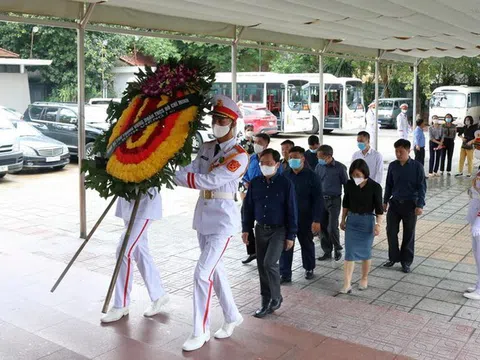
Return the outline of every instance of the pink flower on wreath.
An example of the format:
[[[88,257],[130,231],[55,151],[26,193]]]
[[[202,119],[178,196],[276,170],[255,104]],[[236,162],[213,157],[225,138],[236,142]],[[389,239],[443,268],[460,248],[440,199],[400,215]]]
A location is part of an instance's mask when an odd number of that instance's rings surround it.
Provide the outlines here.
[[[175,91],[177,89],[187,87],[189,83],[196,81],[198,70],[187,68],[184,64],[180,64],[176,67],[173,68],[165,64],[158,67],[157,68],[154,74],[145,80],[142,86],[142,91],[146,96],[157,97],[163,94],[171,96]]]

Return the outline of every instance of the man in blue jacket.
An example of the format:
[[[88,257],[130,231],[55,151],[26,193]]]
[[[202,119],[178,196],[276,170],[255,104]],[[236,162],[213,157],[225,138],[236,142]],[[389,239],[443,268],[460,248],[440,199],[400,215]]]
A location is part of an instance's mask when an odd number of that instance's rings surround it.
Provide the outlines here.
[[[322,184],[319,176],[313,171],[307,167],[305,155],[305,151],[302,147],[294,146],[289,153],[289,169],[285,171],[284,176],[294,183],[298,208],[298,228],[297,237],[301,246],[302,264],[305,271],[305,277],[308,281],[314,277],[315,259],[315,247],[313,239],[314,235],[320,233],[323,224],[326,228],[326,215],[322,189]],[[293,255],[293,249],[283,251],[280,261],[280,265],[281,283],[287,283],[291,282]]]

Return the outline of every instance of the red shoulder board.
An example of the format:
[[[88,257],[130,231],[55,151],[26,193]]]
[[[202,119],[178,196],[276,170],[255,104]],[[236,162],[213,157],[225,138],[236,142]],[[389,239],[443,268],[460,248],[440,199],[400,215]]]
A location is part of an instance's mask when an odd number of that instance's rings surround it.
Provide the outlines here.
[[[227,165],[227,169],[232,172],[234,172],[240,168],[241,166],[241,165],[237,160],[233,159]]]
[[[238,144],[234,147],[238,152],[239,153],[246,153],[246,151],[243,147]]]

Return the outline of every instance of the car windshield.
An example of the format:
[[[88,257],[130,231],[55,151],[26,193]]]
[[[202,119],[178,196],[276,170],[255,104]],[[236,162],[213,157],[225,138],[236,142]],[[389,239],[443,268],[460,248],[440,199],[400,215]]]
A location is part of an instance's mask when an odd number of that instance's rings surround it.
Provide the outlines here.
[[[466,94],[456,93],[438,92],[440,93],[434,93],[431,100],[430,104],[432,108],[438,107],[439,108],[464,108],[466,105]]]
[[[391,110],[393,108],[394,102],[395,101],[389,100],[380,100],[379,103],[379,110]]]
[[[42,135],[42,133],[29,124],[25,122],[21,121],[23,122],[14,122],[14,125],[16,128],[20,137],[33,136],[37,136]]]
[[[10,120],[9,120],[4,116],[0,113],[0,129],[15,129],[15,128]]]

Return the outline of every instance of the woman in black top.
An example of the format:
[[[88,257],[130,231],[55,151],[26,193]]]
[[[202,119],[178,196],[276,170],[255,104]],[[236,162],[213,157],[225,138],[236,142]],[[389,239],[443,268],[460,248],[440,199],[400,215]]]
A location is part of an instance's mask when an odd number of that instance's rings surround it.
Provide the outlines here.
[[[467,160],[468,168],[468,172],[467,177],[471,177],[473,169],[473,159],[474,151],[473,144],[475,141],[475,132],[479,129],[478,125],[474,124],[473,116],[466,116],[464,120],[464,128],[458,128],[458,136],[463,140],[460,152],[459,168],[458,173],[454,176],[458,177],[463,175],[464,164],[465,162],[465,157]]]
[[[340,225],[341,229],[345,231],[345,252],[344,275],[344,285],[340,293],[351,293],[352,288],[351,283],[355,262],[361,260],[362,262],[362,277],[359,284],[359,290],[363,290],[367,289],[368,283],[368,275],[371,263],[371,252],[374,236],[379,236],[383,212],[382,189],[381,185],[369,178],[370,173],[367,163],[362,159],[357,159],[351,165],[349,171],[350,179],[345,186],[345,193],[343,201],[343,205],[342,220]]]
[[[444,148],[441,153],[441,160],[440,169],[442,176],[445,169],[445,160],[447,160],[447,168],[446,166],[447,175],[450,175],[452,164],[453,153],[454,151],[455,140],[457,133],[456,126],[453,122],[453,116],[450,114],[445,114],[445,124],[443,127],[443,144]]]

